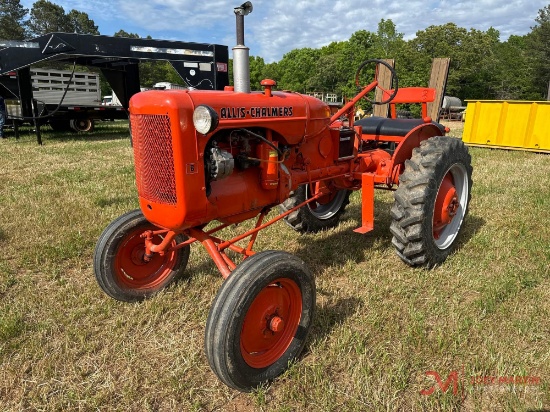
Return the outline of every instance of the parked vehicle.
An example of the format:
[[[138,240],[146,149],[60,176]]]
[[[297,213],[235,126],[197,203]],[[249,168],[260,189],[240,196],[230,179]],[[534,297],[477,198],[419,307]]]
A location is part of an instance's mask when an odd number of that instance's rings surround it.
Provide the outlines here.
[[[110,107],[102,104],[99,77],[98,73],[84,72],[73,72],[69,70],[31,68],[31,81],[33,94],[41,120],[41,124],[48,124],[55,130],[73,130],[79,132],[92,132],[95,120],[127,119],[127,112],[119,105]],[[19,88],[16,72],[12,72],[0,77],[0,84],[10,91],[14,98],[8,100],[8,120],[24,123],[25,121],[21,116],[22,111],[19,96]],[[51,117],[43,117],[51,113]]]
[[[155,84],[154,85],[152,89],[155,90],[184,90],[189,89],[185,86],[168,82],[159,82]]]

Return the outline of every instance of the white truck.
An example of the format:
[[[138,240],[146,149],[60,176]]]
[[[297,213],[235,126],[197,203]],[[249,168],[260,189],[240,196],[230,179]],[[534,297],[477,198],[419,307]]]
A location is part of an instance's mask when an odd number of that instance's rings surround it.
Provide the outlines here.
[[[181,85],[168,82],[156,82],[151,89],[142,87],[141,86],[140,91],[153,90],[187,90],[188,87]],[[112,94],[103,96],[102,103],[100,104],[107,106],[122,106],[121,102],[113,90]]]
[[[122,103],[116,94],[112,89],[111,91],[112,95],[107,95],[103,96],[102,103],[100,104],[107,106],[123,106]],[[141,92],[145,91],[150,90],[149,88],[141,87],[140,88]],[[165,84],[163,83],[156,83],[159,84]]]
[[[122,106],[122,104],[115,93],[113,92],[111,93],[113,94],[104,96],[101,104],[105,106]]]
[[[159,82],[154,84],[152,89],[155,90],[187,90],[188,88],[189,87],[185,86],[168,82]]]

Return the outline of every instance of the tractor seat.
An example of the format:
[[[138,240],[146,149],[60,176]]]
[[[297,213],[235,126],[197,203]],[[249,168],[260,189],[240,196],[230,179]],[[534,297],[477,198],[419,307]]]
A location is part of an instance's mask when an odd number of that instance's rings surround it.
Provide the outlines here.
[[[398,119],[379,117],[368,117],[354,122],[354,125],[358,126],[362,126],[363,134],[386,136],[405,136],[414,128],[421,125],[426,124],[422,119]],[[431,122],[431,124],[436,125],[445,135],[445,126],[435,122]]]

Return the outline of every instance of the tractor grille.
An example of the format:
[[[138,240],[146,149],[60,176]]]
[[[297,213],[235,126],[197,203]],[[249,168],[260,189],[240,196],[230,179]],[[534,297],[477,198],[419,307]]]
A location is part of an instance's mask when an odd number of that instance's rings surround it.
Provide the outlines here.
[[[152,202],[175,205],[177,201],[171,129],[169,116],[165,115],[131,115],[131,128],[134,151],[137,189],[140,196]]]

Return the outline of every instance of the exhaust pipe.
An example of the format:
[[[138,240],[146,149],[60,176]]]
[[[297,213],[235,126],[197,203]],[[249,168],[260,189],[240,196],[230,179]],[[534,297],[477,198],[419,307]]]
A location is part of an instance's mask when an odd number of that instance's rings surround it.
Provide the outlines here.
[[[234,92],[251,93],[250,80],[249,48],[244,45],[244,17],[252,12],[253,7],[251,2],[247,1],[238,7],[234,8],[234,12],[236,16],[236,22],[237,44],[233,49],[233,62],[234,84]]]

